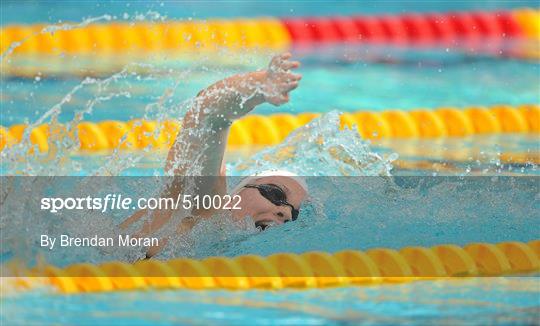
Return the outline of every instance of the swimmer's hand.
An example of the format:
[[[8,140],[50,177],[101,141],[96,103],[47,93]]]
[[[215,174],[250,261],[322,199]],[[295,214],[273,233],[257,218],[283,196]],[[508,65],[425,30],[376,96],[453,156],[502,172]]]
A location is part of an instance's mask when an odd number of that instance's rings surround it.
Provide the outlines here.
[[[267,70],[262,73],[264,73],[260,87],[260,91],[263,96],[265,101],[276,106],[284,104],[289,101],[289,92],[297,88],[302,75],[291,72],[291,70],[299,67],[300,63],[297,61],[290,61],[291,55],[290,53],[284,53],[273,57]]]
[[[284,53],[273,57],[267,69],[232,76],[216,83],[199,93],[189,115],[196,116],[198,121],[211,121],[210,125],[220,127],[229,125],[235,120],[245,115],[251,111],[258,105],[267,102],[274,105],[281,105],[289,101],[289,93],[297,87],[302,75],[291,72],[291,70],[299,67],[300,63],[296,61],[290,61],[291,53]]]

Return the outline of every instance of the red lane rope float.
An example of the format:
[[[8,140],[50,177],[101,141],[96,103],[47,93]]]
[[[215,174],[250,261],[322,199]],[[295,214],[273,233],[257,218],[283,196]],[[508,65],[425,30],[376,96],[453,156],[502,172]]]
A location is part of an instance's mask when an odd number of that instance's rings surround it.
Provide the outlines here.
[[[538,39],[540,14],[538,10],[528,9],[511,12],[500,11],[490,12],[479,11],[471,12],[431,13],[425,14],[409,14],[390,16],[368,16],[308,18],[286,18],[282,20],[291,37],[293,45],[308,45],[317,43],[354,42],[360,41],[369,43],[416,44],[467,41],[479,41],[485,38],[494,39],[504,39],[516,37]]]
[[[402,20],[403,17],[397,16],[384,16],[379,19],[383,31],[389,43],[398,44],[407,44],[409,40],[406,30],[405,26]]]
[[[417,14],[411,14],[409,15],[403,15],[402,19],[405,30],[409,39],[413,39],[417,41],[416,42],[424,44],[431,43],[437,40],[437,36],[436,31],[428,24],[430,24],[426,16]]]
[[[409,246],[397,250],[386,248],[373,248],[366,251],[346,250],[334,253],[308,252],[301,254],[279,253],[266,257],[251,255],[232,257],[212,257],[201,260],[179,258],[166,261],[148,260],[130,264],[118,261],[107,262],[96,265],[85,263],[60,268],[49,265],[42,265],[29,269],[23,266],[3,266],[7,276],[2,284],[18,290],[25,290],[42,287],[51,287],[61,293],[102,292],[149,289],[157,290],[168,289],[213,289],[218,288],[234,290],[259,289],[275,290],[285,288],[325,288],[338,286],[373,285],[384,283],[399,283],[411,281],[484,276],[497,276],[538,273],[540,269],[540,239],[527,242],[508,241],[495,244],[487,243],[471,243],[462,247],[452,244],[444,244],[431,247]]]
[[[517,107],[499,105],[488,108],[482,107],[472,107],[461,109],[449,107],[432,110],[418,109],[409,111],[393,110],[378,112],[361,111],[341,114],[341,127],[356,127],[363,138],[372,139],[396,138],[401,139],[426,139],[446,137],[461,137],[484,134],[516,133],[540,135],[540,105],[524,105]],[[116,149],[127,150],[143,149],[149,147],[158,150],[165,150],[171,146],[181,126],[179,121],[172,121],[157,122],[136,119],[128,122],[114,121],[103,121],[98,123],[84,122],[77,125],[75,133],[82,151],[99,151]],[[290,132],[319,116],[314,113],[304,113],[296,115],[286,114],[264,115],[249,115],[233,123],[229,137],[229,146],[252,145],[275,145],[284,140]],[[30,143],[36,146],[39,151],[46,153],[49,149],[49,140],[64,137],[75,137],[74,132],[68,133],[62,125],[51,128],[48,124],[35,127],[30,134]],[[22,141],[24,132],[27,126],[20,124],[7,128],[0,126],[0,149],[8,148]]]
[[[356,37],[361,40],[366,42],[375,43],[381,43],[386,41],[386,37],[381,24],[379,20],[375,17],[353,17],[355,23],[358,28],[360,34]]]
[[[310,44],[315,40],[315,36],[312,30],[311,26],[306,20],[302,19],[283,19],[282,21],[287,29],[290,36],[294,43],[294,44],[299,45]]]
[[[349,17],[338,17],[333,19],[333,23],[337,31],[341,36],[341,40],[346,43],[350,43],[354,44],[360,41],[360,31],[353,18]]]

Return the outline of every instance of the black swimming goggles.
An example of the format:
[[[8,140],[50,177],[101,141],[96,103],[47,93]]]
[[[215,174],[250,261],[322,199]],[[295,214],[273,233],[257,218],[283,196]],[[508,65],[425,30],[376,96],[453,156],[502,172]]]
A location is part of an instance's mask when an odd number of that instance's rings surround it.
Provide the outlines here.
[[[273,204],[277,206],[289,206],[291,209],[291,218],[293,222],[298,218],[299,210],[295,209],[293,205],[288,202],[287,203],[285,191],[280,187],[274,184],[248,184],[243,187],[248,188],[252,188],[257,189],[262,196]]]

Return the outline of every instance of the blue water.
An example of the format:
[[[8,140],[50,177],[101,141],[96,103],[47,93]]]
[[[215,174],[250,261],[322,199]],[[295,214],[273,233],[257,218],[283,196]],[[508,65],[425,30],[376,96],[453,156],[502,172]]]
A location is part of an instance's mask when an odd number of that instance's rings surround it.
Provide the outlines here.
[[[538,277],[473,279],[460,281],[435,281],[367,287],[348,287],[325,290],[290,291],[156,291],[75,295],[60,295],[37,291],[2,296],[0,319],[2,324],[202,324],[262,325],[275,324],[345,325],[350,324],[537,324],[540,313],[540,285]],[[380,54],[346,63],[336,52],[301,55],[303,83],[292,95],[290,104],[277,108],[263,104],[255,113],[351,111],[366,109],[379,111],[388,108],[408,109],[426,107],[540,103],[539,62],[484,56],[470,56],[453,49],[415,52],[390,49],[358,48],[358,53],[376,52]],[[382,246],[397,248],[412,244],[428,246],[444,242],[463,244],[473,241],[529,240],[539,238],[538,219],[530,210],[538,210],[538,191],[532,187],[488,197],[482,190],[465,189],[453,193],[450,187],[439,194],[451,209],[444,210],[421,203],[421,192],[411,192],[409,202],[388,202],[365,189],[349,189],[352,204],[343,204],[341,199],[330,196],[338,189],[320,186],[327,191],[325,218],[315,224],[303,217],[296,223],[255,236],[233,240],[225,245],[203,240],[194,255],[258,253],[265,254],[280,251],[303,252],[309,250],[335,251],[347,247],[359,249]],[[76,21],[105,14],[121,16],[156,11],[172,19],[225,17],[335,15],[395,13],[479,9],[510,9],[538,5],[537,1],[375,1],[292,1],[6,1],[1,1],[0,24]],[[203,87],[230,74],[264,67],[266,58],[255,55],[225,65],[205,59],[187,69],[185,63],[167,62],[155,66],[148,74],[128,75],[113,82],[98,95],[119,95],[100,102],[83,118],[89,122],[109,119],[126,120],[137,118],[180,118],[174,106],[192,97]],[[72,69],[68,71],[37,78],[2,77],[0,124],[6,126],[24,122],[33,123],[82,81],[82,77],[71,75]],[[422,154],[407,152],[407,148],[421,149],[428,160],[433,158],[433,152],[443,152],[438,159],[447,163],[450,159],[443,154],[466,149],[471,153],[483,151],[488,154],[477,162],[473,159],[454,168],[449,174],[462,174],[472,167],[474,172],[491,174],[518,173],[523,166],[503,167],[491,158],[500,151],[515,150],[538,153],[538,139],[516,135],[498,137],[477,137],[427,145],[394,141],[372,147],[379,153],[398,152],[402,158],[418,159]],[[68,122],[98,94],[97,87],[90,85],[79,90],[62,109],[59,121]],[[145,175],[161,174],[164,157],[162,153],[147,155],[122,174]],[[86,174],[110,163],[110,156],[93,157],[74,157],[83,167],[68,174]],[[176,89],[165,112],[148,109],[147,105],[155,102],[181,78],[182,82]],[[536,166],[527,166],[525,173],[538,173]],[[429,175],[435,171],[420,168],[416,173]],[[239,159],[235,152],[229,152],[230,161]],[[46,68],[49,63],[37,60],[37,66]],[[119,68],[98,77],[106,79]],[[392,174],[411,173],[395,169]],[[359,197],[364,206],[357,208]]]
[[[138,1],[114,0],[99,1],[95,0],[77,1],[31,1],[3,0],[2,5],[1,24],[46,22],[53,23],[60,21],[76,21],[81,19],[81,15],[88,16],[97,16],[108,14],[121,17],[126,13],[131,15],[151,11],[155,11],[172,19],[178,19],[190,17],[202,19],[216,17],[242,17],[265,16],[283,17],[292,16],[317,16],[363,14],[386,14],[391,13],[398,14],[406,11],[423,12],[435,11],[488,10],[512,9],[526,7],[537,7],[539,2],[532,0],[499,0],[465,1],[416,0],[410,1],[352,1],[348,0],[332,1],[317,0],[313,1],[302,0],[298,1],[241,0],[237,1],[226,0],[214,1],[205,0],[201,1],[177,1],[173,0],[155,1]]]
[[[540,211],[540,204],[537,198],[540,188],[537,177],[367,177],[319,177],[306,177],[310,190],[310,200],[303,204],[297,221],[260,232],[251,224],[234,223],[224,214],[200,221],[189,234],[176,237],[157,258],[164,259],[185,256],[199,259],[214,256],[234,256],[252,254],[265,256],[282,252],[302,253],[313,251],[337,252],[345,249],[364,250],[379,247],[399,249],[408,246],[429,247],[440,244],[450,243],[462,246],[474,242],[532,241],[540,238],[540,228],[535,227]],[[156,195],[158,183],[166,180],[154,178],[65,178],[40,177],[10,180],[2,179],[8,186],[10,192],[3,201],[3,224],[2,255],[12,254],[20,261],[32,266],[35,256],[57,266],[87,262],[95,264],[113,260],[130,261],[144,249],[115,247],[113,251],[90,247],[49,249],[38,246],[40,235],[45,234],[58,238],[62,234],[80,237],[115,237],[122,232],[116,226],[133,214],[133,210],[100,211],[78,210],[61,210],[56,214],[39,209],[41,197],[102,197],[111,193],[122,193],[124,198],[147,198]],[[228,181],[231,187],[238,183],[237,179]],[[19,198],[28,198],[23,204]],[[132,233],[141,227],[135,226]]]
[[[318,64],[299,58],[305,65],[299,71],[304,76],[298,89],[292,93],[290,103],[280,107],[262,105],[253,113],[266,114],[282,112],[294,113],[303,112],[327,112],[333,109],[346,112],[364,110],[432,108],[447,106],[461,107],[505,104],[514,105],[540,103],[540,64],[536,62],[521,61],[508,59],[450,57],[444,53],[437,53],[428,59],[393,64],[361,61],[350,63],[338,63]],[[99,94],[103,96],[127,91],[131,96],[120,95],[96,104],[91,114],[85,116],[86,121],[97,121],[112,119],[124,121],[145,116],[150,119],[156,119],[156,112],[147,112],[147,105],[158,101],[167,89],[172,89],[178,80],[187,71],[177,68],[171,72],[162,73],[167,67],[160,67],[155,73],[141,76],[127,76],[111,83],[108,89]],[[2,125],[7,126],[27,121],[32,122],[60,101],[71,90],[81,82],[80,78],[69,77],[65,78],[43,78],[39,81],[24,79],[7,79],[2,82]],[[168,103],[172,105],[188,100],[209,84],[232,74],[265,67],[265,62],[260,57],[258,65],[241,60],[238,67],[221,66],[210,70],[204,66],[188,71]],[[61,122],[73,120],[74,112],[81,110],[97,94],[97,86],[89,85],[76,92],[70,102],[64,105],[60,118]],[[165,112],[167,118],[176,119],[175,111]]]
[[[29,320],[36,324],[61,324],[178,325],[208,325],[212,324],[229,325],[428,325],[440,324],[461,325],[537,325],[539,312],[538,279],[510,277],[444,281],[426,281],[397,285],[350,287],[322,290],[244,291],[171,291],[73,295],[45,295],[41,293],[21,294],[3,301],[3,311],[0,321],[11,325],[27,325]]]

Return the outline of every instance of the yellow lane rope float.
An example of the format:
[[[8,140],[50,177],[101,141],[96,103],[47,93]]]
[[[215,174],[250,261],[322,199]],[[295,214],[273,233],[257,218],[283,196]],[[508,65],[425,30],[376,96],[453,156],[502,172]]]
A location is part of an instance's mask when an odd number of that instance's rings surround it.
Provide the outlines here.
[[[40,286],[51,286],[62,293],[71,293],[128,290],[155,289],[256,289],[311,288],[396,283],[418,280],[484,276],[497,276],[540,273],[540,239],[526,243],[512,241],[495,244],[485,243],[471,243],[463,247],[447,244],[430,247],[411,246],[400,249],[376,248],[364,251],[346,250],[331,254],[323,252],[309,252],[301,254],[279,253],[266,257],[247,255],[230,258],[226,257],[212,257],[201,260],[179,258],[166,261],[146,260],[131,264],[115,261],[95,265],[86,263],[73,264],[64,268],[45,265],[29,269],[11,267],[11,277],[5,278],[5,286],[9,285],[16,289],[30,289]]]
[[[457,108],[419,109],[410,111],[390,110],[379,112],[361,111],[341,114],[341,127],[357,127],[361,136],[366,139],[428,139],[446,137],[461,137],[479,134],[524,133],[540,134],[540,105],[533,104],[516,107],[501,105],[488,108],[482,107]],[[30,141],[42,152],[48,151],[50,138],[71,137],[76,134],[82,151],[96,152],[115,149],[128,150],[143,149],[150,146],[155,150],[170,148],[181,126],[181,122],[173,121],[156,122],[137,119],[126,122],[117,121],[87,122],[79,123],[74,130],[68,132],[63,125],[50,126],[46,124],[35,127],[30,132]],[[280,143],[293,130],[302,126],[321,114],[315,113],[302,113],[297,115],[287,114],[276,114],[267,116],[257,115],[249,115],[232,124],[229,139],[229,146],[256,145],[272,145]],[[8,128],[0,126],[0,150],[21,142],[27,125],[18,124]]]
[[[526,9],[522,9],[514,11],[513,15],[516,20],[526,36],[536,40],[540,40],[540,10],[536,10],[528,8]]]
[[[15,55],[57,55],[62,53],[69,54],[114,54],[180,51],[186,52],[195,51],[215,51],[222,47],[233,49],[263,48],[278,51],[288,48],[290,44],[290,37],[283,23],[277,19],[264,17],[256,19],[214,20],[200,21],[137,22],[117,22],[92,24],[82,27],[64,30],[58,30],[53,33],[45,31],[46,25],[17,25],[5,26],[0,29],[1,52],[4,53],[13,42],[25,41],[13,51]]]

